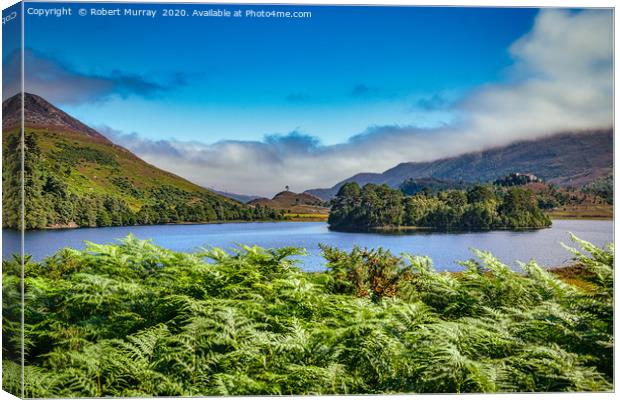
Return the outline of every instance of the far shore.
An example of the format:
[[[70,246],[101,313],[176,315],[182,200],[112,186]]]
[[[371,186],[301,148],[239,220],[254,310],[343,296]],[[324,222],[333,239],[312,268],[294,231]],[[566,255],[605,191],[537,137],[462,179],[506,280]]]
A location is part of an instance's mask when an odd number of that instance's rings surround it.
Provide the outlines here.
[[[233,220],[197,222],[177,222],[171,223],[149,224],[120,225],[108,226],[80,226],[71,224],[65,225],[56,225],[38,229],[29,229],[25,231],[45,231],[83,229],[108,228],[134,227],[151,226],[162,226],[185,225],[214,225],[236,223],[236,224],[245,223],[289,223],[296,222],[294,223],[307,222],[321,222],[326,221],[326,218],[314,220],[303,218],[297,219],[269,220],[256,220],[252,221],[244,220]],[[7,227],[3,227],[3,229],[18,230],[16,229]]]
[[[599,205],[579,205],[565,206],[551,210],[546,214],[552,219],[577,219],[600,220],[613,220],[613,213],[614,215],[613,205],[605,204]]]
[[[395,226],[377,227],[369,228],[368,230],[344,229],[329,229],[336,232],[349,233],[381,233],[388,234],[392,233],[394,234],[406,232],[435,233],[466,233],[471,232],[480,233],[498,231],[532,231],[551,228],[551,224],[550,226],[544,227],[501,228],[471,230],[459,229],[439,229],[431,227],[407,226]]]
[[[143,224],[97,227],[79,226],[75,224],[59,225],[50,226],[40,229],[30,229],[27,231],[50,230],[84,229],[99,228],[130,227],[131,226],[156,226],[179,225],[204,225],[238,223],[280,223],[293,222],[297,223],[310,222],[323,222],[327,223],[327,215],[298,215],[293,214],[287,215],[287,219],[279,220],[257,220],[253,221],[241,220],[235,220],[196,222],[180,222],[157,224]],[[440,233],[484,232],[499,231],[522,231],[543,229],[550,228],[522,228],[518,229],[502,228],[486,230],[439,230],[427,227],[407,226],[401,226],[397,227],[377,227],[367,231],[349,230],[334,230],[346,233],[397,233],[401,232]],[[563,214],[547,213],[551,220],[609,220],[613,221],[613,215],[605,215],[595,214],[589,215],[584,213],[580,214]],[[3,229],[17,230],[13,228],[3,227]]]

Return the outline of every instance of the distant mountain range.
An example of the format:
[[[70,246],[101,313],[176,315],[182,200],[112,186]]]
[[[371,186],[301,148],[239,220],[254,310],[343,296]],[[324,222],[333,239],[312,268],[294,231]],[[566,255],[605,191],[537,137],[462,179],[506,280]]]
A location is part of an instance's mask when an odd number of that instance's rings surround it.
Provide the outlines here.
[[[210,190],[216,193],[221,195],[238,201],[243,203],[247,203],[251,201],[256,199],[261,198],[261,196],[255,195],[248,195],[244,194],[232,193],[229,192],[216,190],[212,188],[207,188]]]
[[[613,130],[605,130],[582,133],[566,133],[535,140],[517,142],[510,145],[429,162],[412,162],[402,163],[382,173],[360,173],[342,181],[330,188],[306,190],[306,192],[327,201],[334,197],[342,185],[348,182],[356,182],[361,185],[369,183],[384,184],[397,188],[406,180],[427,179],[472,183],[492,181],[514,172],[531,173],[550,183],[566,186],[581,187],[613,171]]]
[[[113,143],[103,135],[34,94],[25,94],[23,102],[25,119],[26,225],[27,229],[59,227],[98,226],[239,220],[270,219],[279,217],[265,209],[260,210],[197,185],[183,178],[147,163],[128,150]],[[18,224],[20,154],[18,150],[22,100],[20,94],[3,101],[3,161],[5,168],[3,175],[3,226],[16,228]]]

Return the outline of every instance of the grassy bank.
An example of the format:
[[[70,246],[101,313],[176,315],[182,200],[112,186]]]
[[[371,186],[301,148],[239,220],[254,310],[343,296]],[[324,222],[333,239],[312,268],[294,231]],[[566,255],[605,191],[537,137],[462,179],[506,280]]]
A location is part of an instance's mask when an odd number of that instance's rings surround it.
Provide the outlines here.
[[[465,270],[459,274],[437,273],[428,258],[411,256],[396,257],[383,250],[356,249],[349,253],[323,246],[328,273],[304,273],[292,261],[301,251],[292,248],[270,249],[243,247],[231,254],[215,248],[194,254],[177,253],[128,236],[120,245],[90,245],[86,251],[64,250],[41,263],[26,264],[26,395],[30,397],[164,396],[294,394],[553,391],[604,391],[612,389],[613,363],[613,248],[601,250],[585,242],[578,242],[587,253],[574,252],[580,270],[571,272],[581,280],[574,285],[568,272],[561,279],[532,262],[523,266],[525,273],[514,272],[488,253],[477,252],[478,261],[464,262]],[[4,262],[3,293],[4,340],[3,385],[11,393],[19,393],[19,295],[18,262]]]
[[[291,221],[300,222],[327,222],[329,214],[311,213],[285,213],[284,218]]]
[[[588,219],[613,220],[613,205],[607,204],[598,204],[596,205],[570,205],[564,206],[551,210],[546,214],[552,219]]]

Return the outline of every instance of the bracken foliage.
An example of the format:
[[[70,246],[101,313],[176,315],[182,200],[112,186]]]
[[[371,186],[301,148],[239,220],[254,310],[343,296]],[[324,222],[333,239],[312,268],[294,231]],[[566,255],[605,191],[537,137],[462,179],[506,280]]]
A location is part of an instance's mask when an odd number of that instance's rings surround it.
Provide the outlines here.
[[[117,245],[89,244],[85,252],[66,249],[40,263],[26,263],[25,395],[29,397],[170,396],[449,392],[573,391],[603,391],[612,390],[613,318],[613,246],[601,249],[575,238],[585,252],[570,249],[584,269],[588,285],[576,286],[565,283],[534,262],[522,265],[523,273],[514,272],[490,254],[476,250],[477,259],[464,262],[460,273],[437,273],[428,258],[408,255],[397,257],[384,250],[356,249],[349,253],[324,246],[328,269],[326,273],[302,273],[293,260],[303,252],[295,248],[267,249],[243,246],[231,253],[211,248],[193,254],[173,252],[130,236]],[[19,394],[18,322],[19,309],[14,302],[19,296],[18,262],[5,261],[3,283],[5,356],[3,361],[4,389]]]

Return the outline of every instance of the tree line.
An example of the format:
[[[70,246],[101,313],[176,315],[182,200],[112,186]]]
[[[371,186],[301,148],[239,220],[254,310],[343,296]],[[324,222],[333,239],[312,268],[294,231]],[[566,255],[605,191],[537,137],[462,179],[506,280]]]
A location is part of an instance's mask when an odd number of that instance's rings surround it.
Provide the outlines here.
[[[613,171],[607,175],[599,178],[583,187],[582,190],[585,193],[597,196],[603,198],[609,204],[613,204],[614,182]]]
[[[531,190],[518,187],[502,187],[491,185],[474,185],[465,190],[447,190],[434,194],[424,191],[419,192],[412,196],[406,196],[399,190],[393,189],[386,185],[368,184],[361,188],[355,181],[342,186],[333,201],[328,221],[330,228],[337,230],[366,231],[383,228],[415,227],[442,230],[479,230],[541,228],[551,226],[551,221],[540,209],[536,196]]]

